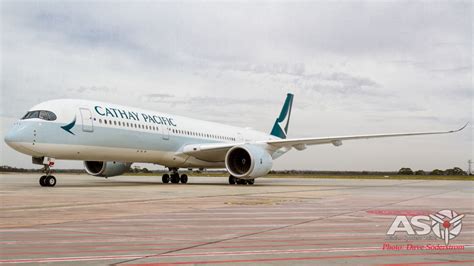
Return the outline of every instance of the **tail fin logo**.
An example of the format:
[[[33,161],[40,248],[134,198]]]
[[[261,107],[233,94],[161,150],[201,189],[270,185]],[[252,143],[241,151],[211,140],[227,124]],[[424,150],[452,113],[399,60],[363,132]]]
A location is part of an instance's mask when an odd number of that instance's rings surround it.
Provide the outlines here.
[[[284,105],[281,111],[280,116],[276,119],[275,123],[271,132],[271,135],[284,139],[287,137],[288,130],[290,119],[292,106],[293,98],[293,94],[288,94]]]

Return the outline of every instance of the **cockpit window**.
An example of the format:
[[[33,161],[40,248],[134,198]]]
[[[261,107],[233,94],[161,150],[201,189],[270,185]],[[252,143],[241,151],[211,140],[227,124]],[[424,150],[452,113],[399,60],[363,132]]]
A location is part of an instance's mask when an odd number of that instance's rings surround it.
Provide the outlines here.
[[[38,118],[43,120],[52,121],[56,120],[57,117],[56,116],[53,112],[44,110],[37,110],[35,111],[28,111],[22,119],[22,120],[29,119]]]

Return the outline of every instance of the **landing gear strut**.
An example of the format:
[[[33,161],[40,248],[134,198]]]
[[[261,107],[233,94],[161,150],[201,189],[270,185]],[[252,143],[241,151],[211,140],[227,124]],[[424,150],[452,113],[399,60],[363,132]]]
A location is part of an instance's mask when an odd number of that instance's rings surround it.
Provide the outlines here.
[[[186,184],[188,181],[188,177],[186,174],[182,174],[181,177],[178,172],[178,168],[169,168],[172,173],[170,174],[163,174],[162,179],[163,183],[165,183],[165,184],[170,182],[176,184],[181,182],[182,184]]]
[[[231,175],[229,177],[229,184],[233,185],[235,184],[244,185],[248,184],[249,185],[253,185],[255,181],[254,179],[243,179],[237,178]]]
[[[56,178],[52,175],[51,174],[52,171],[51,168],[54,164],[54,162],[50,161],[49,160],[47,164],[43,164],[44,166],[42,170],[45,174],[46,175],[41,176],[39,180],[39,184],[43,187],[54,187],[56,184],[57,183]]]

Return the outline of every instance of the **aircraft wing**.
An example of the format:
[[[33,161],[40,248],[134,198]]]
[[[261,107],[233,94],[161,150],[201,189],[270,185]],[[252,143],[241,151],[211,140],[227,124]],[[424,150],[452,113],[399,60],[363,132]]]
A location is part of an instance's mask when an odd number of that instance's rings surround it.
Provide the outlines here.
[[[398,133],[375,134],[363,135],[338,136],[328,137],[309,138],[287,139],[269,140],[264,142],[270,145],[277,147],[293,147],[299,150],[304,149],[308,145],[332,144],[336,146],[342,145],[342,141],[351,140],[363,139],[384,138],[392,137],[413,136],[426,135],[445,134],[457,132],[463,130],[468,124],[467,122],[464,126],[456,130],[444,131],[420,132]]]
[[[463,130],[468,124],[467,122],[464,126],[456,130],[444,131],[419,132],[397,133],[377,134],[361,135],[339,136],[325,137],[307,138],[279,139],[267,140],[245,143],[244,142],[238,143],[228,143],[190,144],[183,147],[182,153],[188,155],[195,157],[202,160],[214,162],[220,162],[224,161],[225,156],[228,150],[232,147],[245,144],[268,145],[275,150],[282,148],[290,148],[292,147],[298,150],[303,150],[309,145],[332,144],[336,146],[342,145],[342,141],[362,139],[385,138],[392,137],[415,136],[426,135],[445,134],[457,132]]]

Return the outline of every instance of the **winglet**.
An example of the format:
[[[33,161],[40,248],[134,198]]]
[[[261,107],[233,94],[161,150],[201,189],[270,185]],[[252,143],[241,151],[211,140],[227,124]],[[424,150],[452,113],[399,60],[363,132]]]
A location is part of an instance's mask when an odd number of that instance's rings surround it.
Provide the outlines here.
[[[468,121],[465,125],[460,128],[456,130],[448,131],[451,133],[457,132],[461,131],[466,128],[469,123]]]

